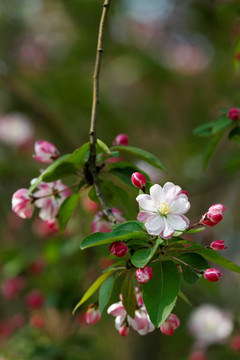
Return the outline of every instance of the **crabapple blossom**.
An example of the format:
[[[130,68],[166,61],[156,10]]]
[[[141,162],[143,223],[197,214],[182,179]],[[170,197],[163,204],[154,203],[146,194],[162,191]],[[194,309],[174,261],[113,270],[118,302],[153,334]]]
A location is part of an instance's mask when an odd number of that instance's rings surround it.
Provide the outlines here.
[[[201,221],[202,223],[203,224],[207,226],[212,227],[216,225],[221,221],[223,217],[223,213],[226,209],[227,208],[223,205],[221,204],[217,204],[213,205],[209,208],[207,213],[204,214]]]
[[[210,268],[206,270],[205,270],[203,274],[204,278],[211,282],[215,282],[219,280],[222,274],[221,274],[220,270],[214,268]]]
[[[145,226],[149,235],[158,235],[165,239],[171,238],[175,231],[185,229],[189,226],[189,219],[183,215],[189,210],[190,206],[187,195],[183,193],[181,188],[171,182],[167,182],[163,187],[157,184],[153,185],[150,189],[150,195],[144,194],[139,195],[136,199],[143,210],[139,212],[137,219],[140,222],[145,222]]]
[[[122,336],[127,336],[129,333],[129,327],[125,324],[121,326],[119,330],[119,334]]]
[[[100,320],[101,316],[101,314],[99,310],[96,306],[95,304],[91,304],[87,309],[87,310],[85,314],[85,323],[92,325],[96,323]]]
[[[49,183],[43,183],[45,182],[40,183],[37,187],[39,190],[34,193],[35,201],[35,205],[40,208],[39,216],[42,220],[46,221],[49,219],[54,220],[58,213],[60,207],[62,203],[67,197],[71,195],[71,190],[59,180]]]
[[[12,210],[20,217],[25,219],[26,218],[31,218],[32,215],[34,210],[34,199],[28,195],[28,189],[22,188],[21,188],[14,193],[12,197]]]
[[[33,155],[33,158],[37,161],[44,163],[50,164],[51,163],[58,158],[60,154],[58,150],[55,145],[47,141],[43,140],[38,140],[35,144],[35,153],[37,153]]]
[[[216,240],[218,241],[214,241],[210,244],[210,248],[214,249],[212,250],[220,251],[224,249],[228,249],[227,248],[225,245],[225,241],[223,240]]]
[[[207,360],[206,354],[205,351],[201,350],[194,350],[194,352],[193,350],[189,356],[188,360]]]
[[[109,248],[110,253],[118,257],[122,257],[127,253],[128,249],[127,245],[123,242],[119,241],[116,241],[112,243]]]
[[[148,314],[144,305],[140,306],[136,311],[135,309],[135,315],[133,320],[127,313],[124,307],[123,306],[122,301],[117,302],[119,303],[115,303],[110,306],[107,311],[109,315],[110,314],[116,317],[115,320],[115,326],[118,331],[119,331],[120,335],[126,329],[123,329],[124,325],[126,325],[126,322],[136,331],[141,335],[145,335],[150,332],[152,332],[155,328],[153,324],[151,322]]]
[[[99,211],[94,217],[93,221],[91,225],[91,233],[100,232],[106,233],[111,231],[112,229],[111,225],[107,220],[103,212],[101,211]],[[125,220],[122,216],[122,212],[118,209],[116,208],[112,208],[112,210],[113,214],[120,223],[125,222]]]
[[[141,189],[144,189],[146,184],[146,178],[143,174],[138,172],[134,172],[131,176],[131,181],[134,186]]]
[[[238,334],[234,336],[231,339],[230,344],[230,348],[234,350],[235,351],[240,352],[240,334]]]
[[[219,343],[228,338],[233,330],[233,320],[231,314],[227,311],[221,309],[214,305],[210,304],[202,304],[191,313],[188,323],[188,327],[191,334],[197,341],[197,344],[202,347],[207,346],[214,343]]]
[[[40,218],[36,218],[33,223],[33,231],[39,236],[40,236],[46,237],[55,235],[59,232],[59,228],[56,219],[48,219],[45,221],[41,220]]]
[[[178,317],[174,314],[170,314],[163,324],[160,327],[160,331],[165,335],[169,336],[173,335],[175,330],[180,326],[180,321]]]
[[[1,288],[2,295],[7,299],[13,299],[17,297],[18,297],[19,293],[25,288],[26,284],[26,279],[22,276],[18,276],[10,278],[9,278],[2,283]]]
[[[227,114],[227,117],[233,121],[235,121],[239,119],[239,117],[240,113],[239,108],[233,108],[229,109],[229,110]]]
[[[117,135],[113,142],[113,145],[117,146],[118,145],[126,146],[129,145],[129,139],[127,135],[125,134],[120,134],[118,135]]]
[[[30,142],[33,138],[34,130],[32,125],[29,120],[25,115],[18,113],[10,113],[5,115],[0,116],[0,141],[8,145],[18,147],[24,146]]]
[[[140,268],[136,270],[135,274],[137,279],[139,283],[144,284],[148,282],[148,281],[152,279],[153,275],[153,271],[151,267],[149,266],[145,266],[144,268]]]
[[[32,310],[36,310],[41,308],[44,304],[45,300],[44,297],[40,291],[37,290],[33,290],[27,294],[25,298],[25,301],[28,308]]]

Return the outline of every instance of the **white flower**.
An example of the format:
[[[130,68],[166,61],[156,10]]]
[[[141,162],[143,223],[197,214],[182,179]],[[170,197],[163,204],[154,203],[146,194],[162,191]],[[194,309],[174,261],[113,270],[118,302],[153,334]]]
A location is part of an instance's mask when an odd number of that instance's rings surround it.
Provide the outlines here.
[[[150,195],[144,194],[139,195],[136,199],[139,203],[139,206],[144,210],[139,212],[138,217],[138,221],[145,222],[145,226],[149,234],[161,236],[161,237],[166,239],[171,238],[175,230],[179,230],[186,229],[189,225],[189,219],[183,215],[190,209],[190,204],[187,196],[180,187],[168,181],[163,187],[157,184],[153,185],[150,189]]]
[[[220,309],[214,305],[208,304],[203,304],[197,308],[191,313],[188,324],[189,329],[191,334],[194,336],[201,346],[206,346],[210,344],[215,343],[221,342],[226,339],[231,333],[233,329],[233,322],[231,314],[227,311]]]

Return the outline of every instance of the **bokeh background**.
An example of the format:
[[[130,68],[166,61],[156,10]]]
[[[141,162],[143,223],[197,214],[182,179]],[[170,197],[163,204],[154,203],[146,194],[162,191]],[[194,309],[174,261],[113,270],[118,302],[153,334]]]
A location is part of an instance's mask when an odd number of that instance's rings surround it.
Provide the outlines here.
[[[196,342],[187,325],[190,311],[204,303],[211,303],[232,314],[234,328],[231,335],[240,333],[239,303],[240,299],[240,277],[225,270],[220,283],[212,284],[202,280],[192,287],[183,287],[193,306],[179,300],[175,312],[181,320],[181,326],[173,337],[166,337],[158,331],[142,337],[132,331],[127,338],[121,338],[114,328],[114,318],[104,314],[101,322],[91,327],[84,324],[83,311],[73,318],[71,311],[83,293],[98,276],[107,262],[105,256],[107,248],[81,252],[79,246],[81,239],[89,233],[93,215],[86,204],[87,191],[82,197],[80,206],[63,237],[47,231],[36,217],[25,222],[11,213],[11,194],[19,188],[29,186],[30,180],[38,175],[41,167],[32,159],[34,140],[45,139],[54,143],[62,154],[72,151],[88,140],[88,136],[92,97],[92,75],[94,66],[98,28],[102,5],[101,0],[0,0],[0,235],[1,240],[0,261],[1,292],[0,311],[0,356],[5,360],[17,360],[134,359],[150,359],[187,360]],[[152,152],[160,158],[167,168],[167,172],[152,173],[153,169],[147,169],[161,184],[169,179],[188,191],[191,204],[189,215],[193,223],[214,203],[224,203],[227,208],[224,219],[219,226],[195,237],[199,242],[207,244],[214,240],[225,240],[228,248],[223,254],[240,265],[239,183],[240,155],[238,145],[230,142],[227,137],[222,139],[206,171],[202,171],[202,158],[207,139],[193,136],[193,129],[203,123],[217,119],[220,114],[219,108],[238,107],[240,100],[238,63],[240,58],[238,51],[238,40],[240,33],[240,1],[174,0],[119,0],[112,3],[106,33],[101,78],[101,102],[99,108],[97,134],[109,147],[118,133],[129,135],[130,144]],[[239,359],[239,352],[230,349],[230,334],[223,342],[216,341],[207,348],[208,359]],[[33,290],[42,304],[38,310],[27,306],[26,297]],[[133,188],[129,196],[138,212],[134,199],[136,192]],[[111,302],[117,301],[117,288]],[[128,215],[123,207],[123,215],[128,219]]]

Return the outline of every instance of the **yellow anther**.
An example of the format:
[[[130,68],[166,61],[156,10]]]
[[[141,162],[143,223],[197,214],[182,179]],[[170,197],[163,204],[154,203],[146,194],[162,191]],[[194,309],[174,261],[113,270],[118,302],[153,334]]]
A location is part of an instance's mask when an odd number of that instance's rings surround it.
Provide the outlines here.
[[[167,215],[170,211],[170,207],[167,203],[161,202],[159,206],[158,204],[158,207],[159,213],[163,216]]]

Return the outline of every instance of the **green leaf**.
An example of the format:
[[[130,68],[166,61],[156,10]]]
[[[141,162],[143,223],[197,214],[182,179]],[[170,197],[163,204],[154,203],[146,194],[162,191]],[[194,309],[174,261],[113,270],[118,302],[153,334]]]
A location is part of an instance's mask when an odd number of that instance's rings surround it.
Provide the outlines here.
[[[188,234],[192,234],[200,232],[206,229],[206,227],[200,227],[195,229],[191,229],[185,232]]]
[[[107,305],[110,299],[113,289],[114,283],[116,279],[116,273],[115,273],[106,280],[105,281],[101,286],[99,292],[99,310],[101,314]]]
[[[72,195],[66,198],[63,202],[59,210],[58,217],[58,223],[60,232],[63,233],[66,227],[68,222],[72,216],[78,204],[80,196],[79,194],[72,194]]]
[[[205,150],[203,160],[203,169],[205,170],[212,155],[217,145],[224,133],[224,131],[220,131],[214,135],[210,140]]]
[[[191,302],[189,300],[185,294],[183,293],[181,289],[179,289],[179,291],[178,296],[189,305],[192,306]]]
[[[77,149],[71,154],[65,154],[48,166],[31,186],[28,193],[32,193],[41,182],[52,182],[70,175],[77,174],[79,169],[83,168],[86,160],[86,157],[89,151],[90,144],[88,142],[78,149]]]
[[[120,267],[124,269],[126,268],[126,264],[125,261],[121,260],[120,260],[116,262],[111,265],[107,268],[103,270],[103,273],[109,271],[113,270],[117,267]]]
[[[145,247],[149,244],[148,241],[147,241],[143,239],[133,239],[131,240],[130,240],[126,242],[128,247],[128,248],[132,249],[131,248],[141,247]]]
[[[201,125],[194,130],[193,133],[194,135],[203,136],[207,136],[212,135],[212,131],[213,125],[216,123],[212,121],[213,122],[204,123],[206,124]]]
[[[146,239],[146,235],[143,231],[141,226],[139,225],[134,221],[130,221],[120,225],[119,226],[108,233],[102,233],[98,232],[90,235],[88,236],[84,239],[83,240],[81,244],[81,248],[82,250],[90,247],[111,243],[115,241],[124,241],[132,239]]]
[[[111,173],[125,183],[130,186],[132,186],[131,177],[131,175],[135,172],[139,172],[143,174],[146,178],[148,181],[149,179],[148,175],[136,166],[131,164],[127,162],[119,162],[117,163],[109,163],[108,166],[109,172]]]
[[[79,307],[91,297],[98,289],[104,282],[105,280],[113,274],[114,270],[103,273],[95,282],[94,282],[83,296],[79,302],[77,304],[74,309],[72,313],[75,314],[75,313]]]
[[[125,309],[127,313],[131,318],[135,318],[135,311],[137,307],[136,299],[135,286],[135,273],[128,273],[124,280],[121,291],[122,297],[122,302]]]
[[[234,263],[218,253],[218,252],[212,249],[208,249],[204,248],[201,250],[196,250],[196,254],[197,253],[201,255],[206,259],[212,262],[228,269],[235,272],[240,273],[240,266]],[[196,247],[200,248],[199,247],[198,244]]]
[[[178,257],[181,260],[200,271],[202,271],[206,270],[209,266],[205,258],[200,255],[196,253],[186,253]],[[187,283],[194,284],[201,276],[202,275],[187,266],[186,266],[181,263],[183,274],[184,279]]]
[[[215,121],[214,126],[213,124],[212,133],[213,135],[218,132],[224,130],[230,126],[231,124],[232,126],[232,120],[227,117],[226,115],[222,115],[219,119]]]
[[[235,127],[235,128],[231,130],[231,133],[230,131],[228,138],[229,136],[229,139],[236,142],[240,145],[240,127]]]
[[[180,283],[180,278],[178,270],[176,265],[171,261],[165,261],[161,262],[155,262],[150,265],[153,270],[153,278],[147,283],[143,285],[143,300],[147,309],[147,311],[153,324],[158,327],[165,321],[171,312],[175,305],[178,295]]]
[[[157,249],[162,241],[162,239],[158,238],[156,241],[156,242],[153,247],[140,249],[141,250],[136,250],[132,256],[131,259],[132,264],[138,268],[142,268],[149,263],[149,262],[153,257]]]
[[[162,170],[165,170],[165,168],[161,161],[154,155],[146,151],[135,147],[129,146],[113,146],[112,149],[128,153],[147,162],[156,167]]]
[[[99,139],[97,139],[96,143],[96,147],[97,153],[103,153],[108,154],[112,156],[112,153],[108,146],[102,141]]]

